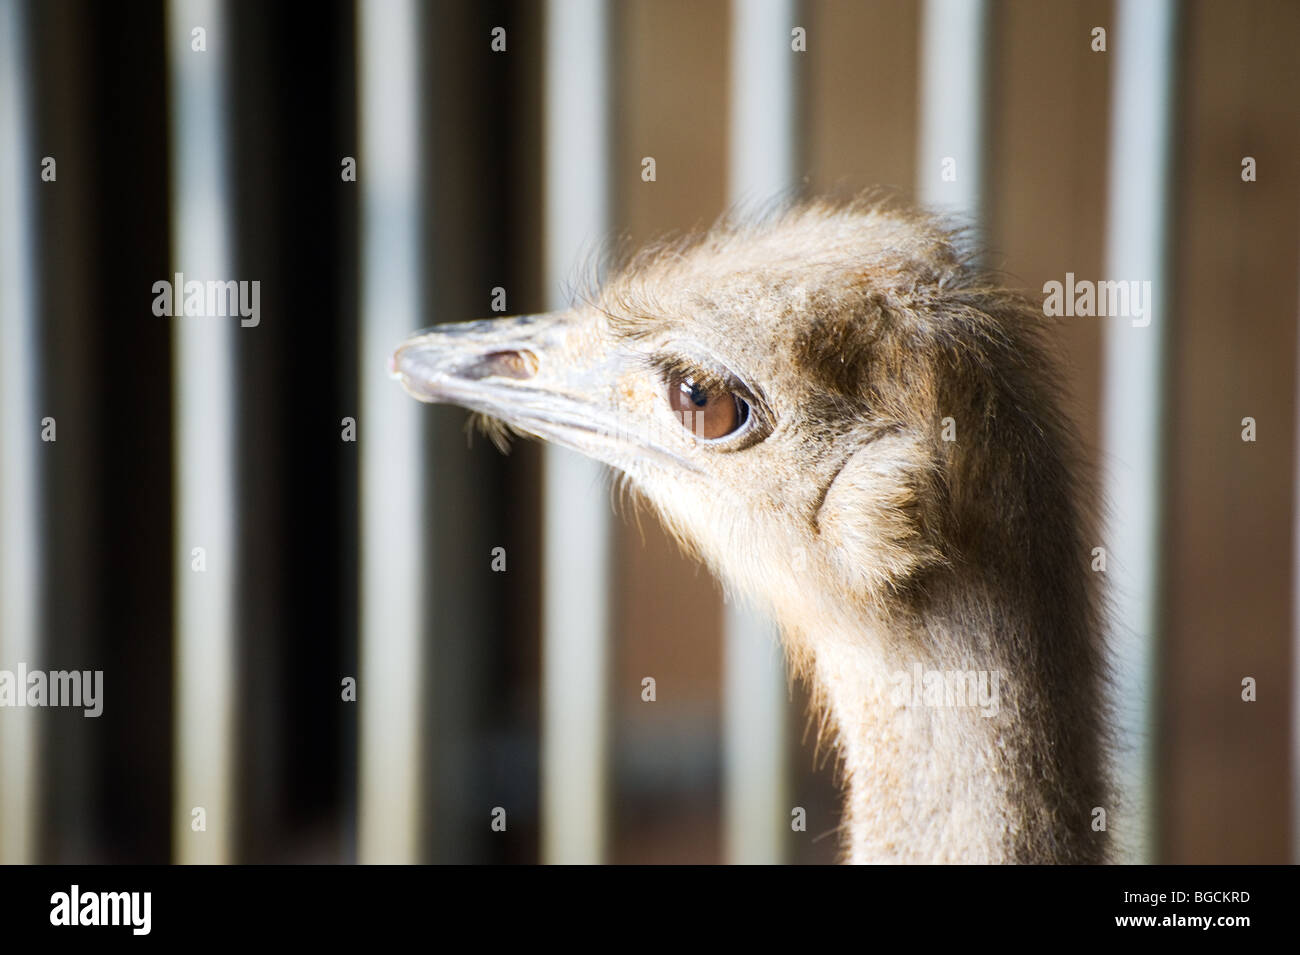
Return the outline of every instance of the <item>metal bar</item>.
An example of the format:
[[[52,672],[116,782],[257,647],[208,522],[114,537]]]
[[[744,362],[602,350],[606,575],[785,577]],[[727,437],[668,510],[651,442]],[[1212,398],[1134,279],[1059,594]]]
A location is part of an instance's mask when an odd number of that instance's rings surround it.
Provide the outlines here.
[[[988,80],[990,5],[986,0],[926,0],[923,10],[917,191],[918,202],[929,208],[979,223],[983,198],[988,117],[987,102]]]
[[[724,806],[727,861],[739,864],[777,864],[785,861],[790,819],[787,743],[789,688],[777,630],[772,621],[749,606],[728,600],[724,612]],[[797,184],[796,165],[799,149],[796,115],[796,74],[791,32],[797,25],[795,0],[732,0],[729,191],[732,205],[790,194]]]
[[[226,98],[228,42],[226,8],[222,0],[170,0],[167,9],[167,50],[171,89],[172,206],[174,218],[173,271],[184,277],[173,289],[173,356],[176,628],[174,749],[176,780],[173,814],[173,855],[177,862],[215,864],[229,862],[234,838],[232,678],[236,651],[234,558],[237,544],[234,335],[239,326],[237,319],[182,314],[186,283],[230,280],[233,262],[230,215],[231,197],[226,149],[230,139]],[[195,50],[201,29],[204,51]]]
[[[40,476],[40,372],[35,251],[38,245],[34,190],[40,181],[40,164],[33,147],[33,115],[28,57],[29,25],[26,5],[18,0],[0,2],[0,142],[5,144],[5,161],[0,164],[0,500],[4,515],[0,525],[0,668],[15,672],[20,665],[39,666],[42,651],[40,602],[44,559],[40,528],[43,500]],[[0,864],[22,864],[36,862],[36,790],[39,773],[35,711],[24,707],[6,708],[0,721]]]
[[[360,614],[358,856],[363,863],[409,863],[419,861],[421,792],[423,636],[426,605],[423,576],[427,516],[424,503],[425,476],[420,409],[386,376],[387,362],[395,347],[423,323],[420,294],[423,257],[420,221],[420,99],[419,8],[413,0],[362,3],[358,8],[360,149],[358,179],[362,192],[360,415],[358,421],[360,454],[361,544]]]
[[[605,860],[608,823],[608,679],[612,546],[606,469],[569,451],[548,445],[544,450],[544,508],[541,781],[542,860],[549,863],[598,863]],[[545,262],[551,308],[564,308],[570,303],[564,289],[586,249],[594,248],[610,228],[610,14],[606,0],[552,0],[547,4],[545,113]]]
[[[1165,414],[1164,353],[1167,339],[1169,246],[1168,213],[1172,167],[1171,141],[1176,98],[1175,66],[1176,5],[1168,0],[1119,0],[1114,31],[1108,204],[1105,261],[1108,280],[1150,280],[1154,295],[1148,324],[1128,319],[1111,319],[1106,327],[1103,396],[1104,499],[1108,513],[1103,541],[1109,556],[1109,582],[1114,612],[1111,644],[1115,652],[1113,706],[1119,720],[1119,773],[1121,815],[1114,830],[1126,862],[1150,861],[1154,852],[1154,670],[1159,637],[1160,539],[1162,517],[1163,439]]]

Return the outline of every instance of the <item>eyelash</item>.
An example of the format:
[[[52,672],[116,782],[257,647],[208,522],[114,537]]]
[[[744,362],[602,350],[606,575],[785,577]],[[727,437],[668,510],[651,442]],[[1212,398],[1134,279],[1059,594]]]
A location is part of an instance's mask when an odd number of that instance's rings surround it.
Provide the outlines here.
[[[735,393],[743,399],[752,401],[746,388],[737,381],[727,376],[710,370],[675,356],[657,355],[649,358],[649,364],[659,375],[662,380],[666,381],[674,377],[688,378],[706,390],[718,392]]]

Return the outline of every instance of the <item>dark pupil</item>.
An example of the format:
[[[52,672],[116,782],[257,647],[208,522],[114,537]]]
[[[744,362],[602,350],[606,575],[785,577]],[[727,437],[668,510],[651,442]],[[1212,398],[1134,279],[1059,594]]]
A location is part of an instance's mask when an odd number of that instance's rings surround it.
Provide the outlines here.
[[[748,418],[748,405],[723,387],[720,394],[711,394],[708,388],[685,376],[674,376],[667,382],[669,403],[687,430],[703,439],[716,439],[732,433]]]

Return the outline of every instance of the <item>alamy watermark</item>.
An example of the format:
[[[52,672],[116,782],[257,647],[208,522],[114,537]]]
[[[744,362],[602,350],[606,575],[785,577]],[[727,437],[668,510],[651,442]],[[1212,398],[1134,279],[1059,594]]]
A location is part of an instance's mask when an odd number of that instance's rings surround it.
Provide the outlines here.
[[[211,280],[204,282],[196,280],[186,281],[183,272],[174,274],[174,281],[160,280],[153,283],[152,290],[155,296],[152,307],[153,315],[175,317],[239,317],[241,327],[256,327],[260,322],[260,281]]]
[[[151,931],[151,891],[83,891],[78,884],[72,884],[68,892],[56,892],[50,896],[51,909],[49,919],[51,926],[121,926],[131,928],[134,935],[148,935]]]
[[[1131,318],[1133,327],[1144,327],[1150,324],[1153,311],[1152,281],[1106,281],[1076,280],[1073,272],[1067,272],[1065,283],[1053,280],[1046,282],[1043,287],[1044,298],[1043,311],[1047,317],[1120,317]]]
[[[103,672],[99,670],[50,670],[28,670],[25,663],[19,663],[16,671],[0,669],[0,707],[81,707],[85,717],[98,718],[103,709]]]
[[[896,706],[961,707],[978,708],[981,716],[987,718],[995,716],[999,710],[999,672],[978,670],[926,670],[918,662],[908,670],[895,672],[892,676],[891,703]]]

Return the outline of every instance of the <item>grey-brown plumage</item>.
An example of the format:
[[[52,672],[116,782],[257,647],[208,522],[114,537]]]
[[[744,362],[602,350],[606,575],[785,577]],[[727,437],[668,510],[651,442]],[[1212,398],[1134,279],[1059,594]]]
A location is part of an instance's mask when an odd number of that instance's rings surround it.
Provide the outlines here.
[[[1099,608],[1091,573],[1072,432],[1060,411],[1056,375],[1040,342],[1044,320],[1033,302],[998,285],[961,255],[953,232],[923,214],[864,202],[803,204],[755,224],[724,223],[705,234],[638,253],[589,301],[562,313],[438,328],[406,343],[394,358],[395,373],[416,398],[462,404],[521,432],[577,449],[618,469],[684,545],[732,588],[759,599],[778,619],[793,667],[810,681],[836,739],[847,783],[846,848],[850,861],[1095,862],[1107,858],[1106,832],[1093,830],[1094,809],[1108,809]],[[970,679],[971,697],[917,692],[944,680]],[[997,701],[974,699],[979,679]]]

